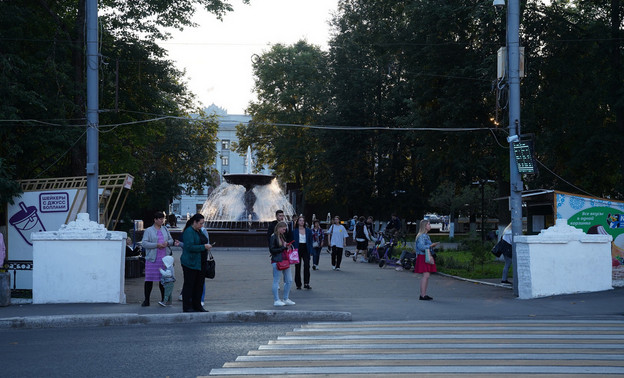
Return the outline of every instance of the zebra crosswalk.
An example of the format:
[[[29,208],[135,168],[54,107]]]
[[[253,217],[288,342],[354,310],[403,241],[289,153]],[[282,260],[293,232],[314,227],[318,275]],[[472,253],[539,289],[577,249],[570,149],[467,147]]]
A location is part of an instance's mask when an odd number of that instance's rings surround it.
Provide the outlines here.
[[[210,376],[323,375],[335,376],[380,375],[385,377],[399,375],[473,376],[494,375],[571,375],[624,375],[624,321],[577,321],[511,320],[507,321],[417,321],[393,322],[313,323],[306,324],[236,359],[210,371]]]

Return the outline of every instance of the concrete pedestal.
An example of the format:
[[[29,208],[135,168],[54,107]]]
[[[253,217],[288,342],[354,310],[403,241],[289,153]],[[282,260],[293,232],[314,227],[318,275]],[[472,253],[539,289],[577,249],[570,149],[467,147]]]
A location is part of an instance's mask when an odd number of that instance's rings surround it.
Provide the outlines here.
[[[519,236],[515,238],[516,244],[519,298],[524,299],[571,293],[600,291],[612,289],[611,258],[611,243],[612,237],[608,235],[587,235],[581,230],[567,225],[567,219],[558,219],[556,225],[534,236]]]
[[[89,221],[88,214],[80,213],[77,220],[53,232],[39,232],[32,235],[33,245],[33,304],[56,303],[125,303],[124,282],[126,233],[108,231],[102,225]]]

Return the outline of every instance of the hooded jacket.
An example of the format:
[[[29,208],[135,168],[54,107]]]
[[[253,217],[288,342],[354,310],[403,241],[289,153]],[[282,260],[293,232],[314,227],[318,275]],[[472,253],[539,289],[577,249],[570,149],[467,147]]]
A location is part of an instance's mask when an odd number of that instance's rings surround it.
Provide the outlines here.
[[[166,256],[162,258],[163,264],[165,265],[165,269],[160,269],[161,276],[161,280],[160,281],[163,285],[167,283],[175,282],[174,270],[173,266],[174,262],[174,258],[171,256]]]

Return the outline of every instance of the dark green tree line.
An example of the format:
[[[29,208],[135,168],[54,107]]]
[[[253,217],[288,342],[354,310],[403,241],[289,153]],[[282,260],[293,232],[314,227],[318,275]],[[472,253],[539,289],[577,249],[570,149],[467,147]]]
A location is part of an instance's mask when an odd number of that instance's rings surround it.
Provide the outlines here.
[[[490,3],[474,0],[436,1],[342,0],[332,23],[333,31],[326,63],[330,74],[329,89],[315,119],[300,123],[365,127],[372,130],[343,131],[327,128],[301,144],[309,144],[328,174],[314,178],[318,192],[308,186],[308,195],[340,211],[386,217],[394,210],[402,216],[417,217],[427,210],[450,211],[437,201],[431,201],[432,193],[447,193],[450,184],[459,199],[475,179],[495,179],[499,197],[508,193],[509,152],[507,143],[506,86],[504,81],[496,82],[496,52],[505,42],[506,25],[504,12],[496,14]],[[614,156],[624,137],[621,126],[624,89],[622,82],[622,6],[620,1],[559,1],[549,5],[537,0],[522,2],[521,43],[526,48],[525,77],[522,81],[522,133],[533,134],[538,158],[549,169],[540,169],[540,175],[524,177],[528,188],[550,188],[574,191],[566,182],[598,195],[622,198],[622,161]],[[259,73],[288,68],[261,58],[255,69],[258,89],[265,85],[272,91],[286,85],[297,94],[313,97],[313,85],[301,89],[273,75],[270,81]],[[297,165],[304,162],[296,153],[294,144],[286,143],[280,156],[267,156],[266,163]],[[259,91],[258,101],[248,109],[254,120],[261,119],[259,109],[276,105],[270,95]],[[251,144],[264,132],[256,127],[254,135],[248,130],[246,144]],[[406,128],[442,128],[437,131],[401,131]],[[275,126],[271,138],[280,138],[284,128]],[[289,119],[284,112],[270,122]],[[287,64],[294,66],[304,63],[298,59]],[[293,177],[286,175],[281,179],[290,181]],[[371,129],[384,126],[384,131]]]
[[[183,185],[197,189],[209,182],[210,173],[208,168],[216,156],[215,144],[217,122],[213,119],[192,120],[190,115],[199,113],[194,104],[194,96],[187,90],[183,75],[167,57],[167,52],[156,43],[169,37],[164,28],[193,27],[192,17],[199,6],[220,17],[233,9],[228,1],[216,0],[140,0],[134,1],[98,0],[100,49],[101,58],[99,76],[100,104],[99,171],[100,175],[127,172],[136,177],[126,208],[136,217],[144,210],[166,209],[170,199],[181,192]],[[13,168],[11,180],[85,175],[86,156],[85,27],[85,1],[67,1],[26,0],[18,2],[0,2],[0,118],[3,122],[0,129],[0,156],[5,159],[4,165]]]

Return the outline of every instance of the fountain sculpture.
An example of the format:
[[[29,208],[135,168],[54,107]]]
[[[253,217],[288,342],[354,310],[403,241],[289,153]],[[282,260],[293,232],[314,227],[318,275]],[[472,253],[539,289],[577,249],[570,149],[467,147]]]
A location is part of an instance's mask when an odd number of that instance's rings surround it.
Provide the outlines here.
[[[256,174],[252,173],[252,160],[251,149],[248,148],[245,161],[246,173],[242,174],[228,174],[224,175],[225,182],[221,183],[211,194],[203,205],[201,213],[206,218],[206,228],[213,230],[249,230],[266,229],[268,223],[275,219],[275,211],[281,209],[289,216],[294,213],[294,209],[283,194],[277,181],[273,175]]]

